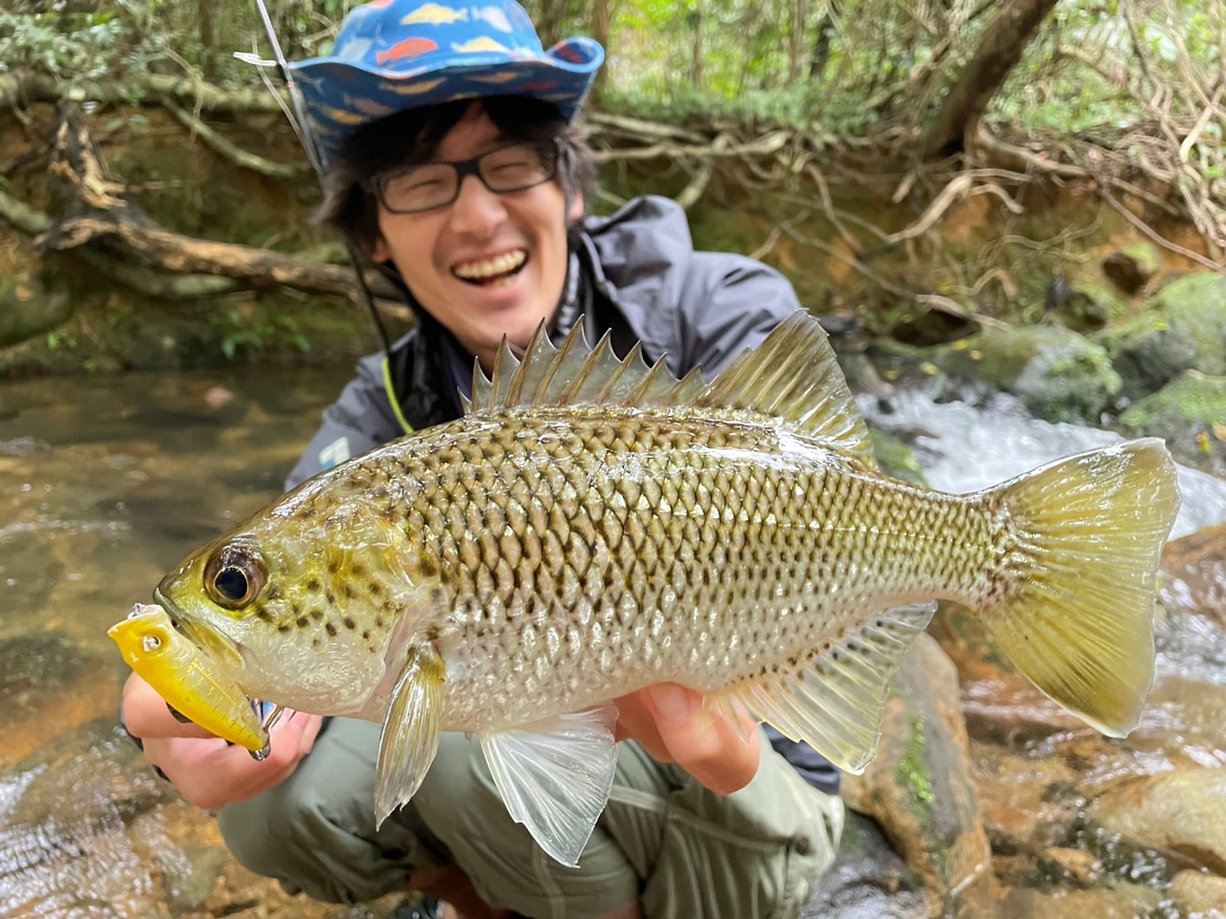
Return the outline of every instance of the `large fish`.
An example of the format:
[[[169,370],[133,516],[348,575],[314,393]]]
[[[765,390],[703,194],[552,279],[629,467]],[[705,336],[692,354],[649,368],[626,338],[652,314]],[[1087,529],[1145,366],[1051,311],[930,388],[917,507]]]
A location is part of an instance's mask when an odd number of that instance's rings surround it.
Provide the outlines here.
[[[953,600],[979,612],[1013,660],[1042,689],[1104,733],[1123,736],[1137,721],[1153,672],[1152,610],[1157,557],[1179,506],[1173,464],[1160,440],[1140,440],[1079,455],[978,493],[953,496],[894,480],[876,471],[865,427],[819,324],[798,312],[707,385],[694,373],[679,382],[634,354],[619,362],[605,339],[592,351],[572,332],[558,351],[538,332],[519,363],[504,344],[488,382],[480,372],[464,418],[402,438],[318,475],[189,558],[154,593],[182,631],[205,647],[227,646],[213,657],[244,692],[304,711],[382,721],[375,806],[379,821],[414,794],[435,754],[441,730],[477,735],[508,810],[555,859],[574,865],[608,796],[616,759],[611,699],[659,681],[676,681],[706,694],[711,705],[739,703],[792,738],[806,740],[844,770],[861,771],[874,754],[887,688],[900,657],[931,617],[935,599]]]

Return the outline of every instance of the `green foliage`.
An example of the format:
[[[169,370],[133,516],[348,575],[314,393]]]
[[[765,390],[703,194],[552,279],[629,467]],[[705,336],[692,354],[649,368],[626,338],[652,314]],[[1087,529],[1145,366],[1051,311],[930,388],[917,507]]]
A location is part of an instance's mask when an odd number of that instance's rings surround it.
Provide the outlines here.
[[[297,322],[292,316],[281,314],[253,319],[238,308],[211,313],[210,320],[221,330],[220,348],[227,359],[234,360],[242,354],[255,354],[286,350],[304,353],[310,349],[309,340],[301,332]]]
[[[58,77],[73,75],[85,78],[97,78],[105,75],[126,33],[123,23],[114,12],[68,13],[13,12],[0,14],[0,60],[7,69],[41,70]]]

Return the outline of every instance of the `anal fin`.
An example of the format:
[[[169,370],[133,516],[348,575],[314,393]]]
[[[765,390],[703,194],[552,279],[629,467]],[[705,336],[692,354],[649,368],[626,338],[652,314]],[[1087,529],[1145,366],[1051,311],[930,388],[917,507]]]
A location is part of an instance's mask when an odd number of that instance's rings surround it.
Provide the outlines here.
[[[393,810],[407,802],[419,788],[438,750],[443,711],[444,666],[436,651],[430,645],[412,645],[407,648],[405,663],[395,685],[381,734],[377,765],[375,798],[376,826],[380,825]]]
[[[613,729],[618,712],[612,703],[504,731],[482,734],[480,739],[493,779],[512,818],[524,825],[544,851],[563,865],[574,866],[607,802],[613,781],[617,758]]]
[[[767,681],[756,681],[733,690],[750,711],[793,740],[808,743],[839,768],[858,775],[874,757],[890,683],[906,650],[931,619],[937,606],[932,602],[891,610],[851,633],[799,673]]]

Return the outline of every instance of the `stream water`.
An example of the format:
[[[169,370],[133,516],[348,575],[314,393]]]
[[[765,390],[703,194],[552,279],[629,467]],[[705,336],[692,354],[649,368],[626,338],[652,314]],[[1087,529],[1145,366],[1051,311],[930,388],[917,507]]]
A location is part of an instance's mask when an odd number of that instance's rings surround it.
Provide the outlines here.
[[[174,838],[161,814],[180,806],[114,729],[114,714],[124,668],[105,633],[136,601],[147,602],[152,588],[171,564],[279,493],[283,476],[316,426],[319,411],[349,377],[348,366],[325,371],[279,371],[60,378],[0,383],[0,916],[180,915],[207,908],[217,914],[239,910],[208,899],[219,868],[215,838],[196,828]],[[904,435],[912,443],[932,485],[954,491],[974,489],[1059,456],[1089,448],[1111,437],[1101,432],[1034,422],[1013,407],[936,406],[921,397],[897,396],[862,402],[875,423]],[[1181,476],[1184,506],[1179,533],[1226,521],[1226,482],[1190,472]],[[1175,656],[1163,666],[1176,673],[1189,662]],[[1187,651],[1203,666],[1203,644]]]

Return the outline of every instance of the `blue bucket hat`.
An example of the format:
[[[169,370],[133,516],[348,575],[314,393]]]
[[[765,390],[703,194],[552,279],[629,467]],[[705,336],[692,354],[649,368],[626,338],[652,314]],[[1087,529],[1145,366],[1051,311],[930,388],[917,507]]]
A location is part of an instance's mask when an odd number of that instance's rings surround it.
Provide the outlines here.
[[[338,149],[349,136],[366,124],[401,111],[459,99],[500,95],[523,95],[553,104],[568,122],[573,119],[605,56],[598,42],[583,36],[564,40],[545,52],[528,14],[513,0],[375,0],[352,10],[342,22],[331,55],[292,63],[288,66],[303,96],[307,116],[324,152]]]

